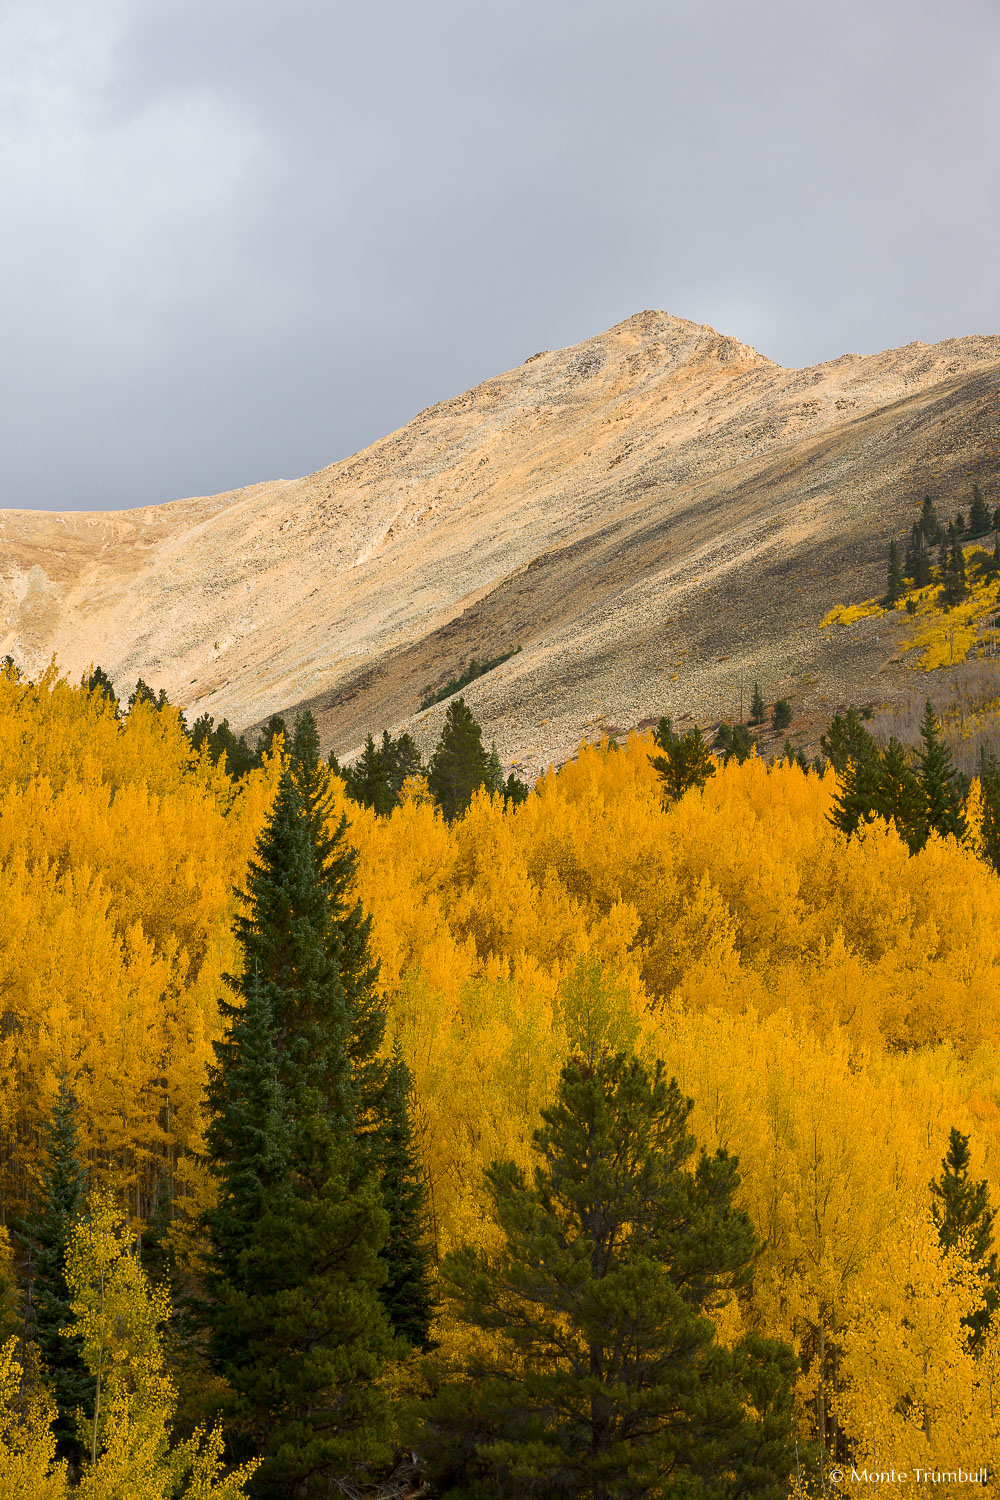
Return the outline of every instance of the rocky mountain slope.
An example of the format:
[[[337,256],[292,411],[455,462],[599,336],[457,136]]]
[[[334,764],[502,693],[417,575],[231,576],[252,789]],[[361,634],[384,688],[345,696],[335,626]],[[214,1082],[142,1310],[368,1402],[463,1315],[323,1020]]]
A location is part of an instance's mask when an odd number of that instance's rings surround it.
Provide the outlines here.
[[[34,671],[53,655],[72,675],[99,661],[126,694],[139,674],[187,709],[227,717],[239,729],[308,702],[327,744],[347,753],[371,730],[406,723],[425,744],[436,735],[445,706],[418,713],[422,689],[445,682],[470,659],[523,650],[464,691],[506,758],[531,773],[605,726],[626,727],[664,712],[707,720],[734,710],[742,680],[791,699],[802,724],[838,704],[901,692],[907,669],[897,658],[905,615],[819,631],[829,606],[880,591],[888,538],[905,530],[926,491],[937,495],[946,514],[966,505],[974,479],[991,505],[1000,504],[1000,337],[969,337],[789,370],[712,329],[658,312],[645,312],[574,348],[533,355],[525,364],[439,405],[360,453],[306,478],[265,483],[229,494],[116,513],[0,512],[0,648]]]

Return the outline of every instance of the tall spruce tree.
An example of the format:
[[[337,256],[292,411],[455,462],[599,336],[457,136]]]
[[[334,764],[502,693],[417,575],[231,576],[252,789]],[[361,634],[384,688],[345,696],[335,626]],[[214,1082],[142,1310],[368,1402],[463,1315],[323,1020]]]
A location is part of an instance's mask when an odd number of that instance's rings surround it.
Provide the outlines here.
[[[386,1024],[384,1000],[377,990],[378,964],[371,950],[371,916],[365,913],[355,894],[357,855],[348,840],[349,822],[343,813],[338,820],[333,814],[329,767],[322,764],[315,720],[308,710],[297,721],[290,751],[290,770],[306,819],[319,881],[328,898],[338,970],[349,1017],[347,1046],[354,1092],[355,1137],[360,1146],[373,1146],[384,1106],[385,1064],[380,1055]]]
[[[928,547],[932,547],[938,545],[942,537],[942,531],[931,496],[926,495],[922,503],[921,513],[918,524],[922,535]]]
[[[209,1164],[219,1184],[219,1205],[209,1216],[208,1322],[215,1364],[233,1392],[232,1415],[237,1442],[265,1451],[258,1487],[263,1493],[301,1497],[328,1494],[392,1457],[386,1399],[377,1382],[382,1365],[397,1347],[378,1292],[385,1275],[380,1253],[389,1227],[370,1154],[358,1148],[358,1012],[340,972],[345,947],[336,909],[345,906],[342,873],[351,865],[325,815],[323,782],[330,772],[319,764],[313,727],[305,726],[282,773],[271,815],[257,843],[235,929],[243,960],[242,973],[228,982],[240,1001],[230,1007],[231,1026],[209,1084]]]
[[[797,1361],[788,1347],[750,1335],[728,1350],[718,1346],[708,1312],[720,1294],[748,1286],[758,1248],[751,1222],[732,1202],[738,1182],[735,1160],[721,1151],[692,1163],[695,1144],[686,1127],[691,1106],[658,1066],[651,1074],[634,1057],[607,1055],[572,1058],[563,1068],[556,1098],[534,1135],[535,1168],[529,1178],[512,1162],[496,1162],[486,1176],[491,1212],[503,1241],[497,1254],[466,1248],[446,1258],[442,1275],[459,1319],[488,1336],[474,1341],[462,1385],[443,1385],[426,1407],[425,1448],[435,1493],[484,1500],[569,1497],[597,1500],[658,1495],[785,1498],[794,1464],[792,1396]]]
[[[960,538],[956,533],[950,539],[942,565],[942,580],[941,601],[949,609],[967,599],[968,591],[967,566]]]
[[[1000,1271],[996,1253],[992,1251],[995,1210],[990,1207],[988,1185],[986,1181],[976,1183],[969,1180],[970,1157],[967,1137],[953,1127],[950,1132],[948,1151],[942,1161],[941,1178],[931,1181],[932,1213],[942,1247],[946,1249],[960,1248],[984,1278],[984,1299],[981,1307],[962,1320],[971,1330],[974,1344],[980,1343],[992,1316],[1000,1304]]]
[[[831,722],[829,728],[820,738],[821,749],[839,775],[844,771],[849,761],[875,760],[877,753],[877,745],[869,731],[865,727],[857,711],[852,708],[843,713],[838,711]]]
[[[914,521],[903,562],[904,578],[909,579],[915,588],[922,588],[931,582],[931,567],[926,540],[918,522]]]
[[[83,1361],[80,1340],[66,1332],[72,1323],[71,1296],[66,1279],[66,1256],[73,1228],[84,1209],[86,1175],[82,1165],[78,1126],[78,1105],[64,1069],[43,1140],[43,1166],[36,1208],[32,1218],[14,1226],[30,1257],[30,1337],[37,1344],[59,1413],[54,1427],[61,1455],[76,1460],[83,1454],[77,1435],[76,1411],[89,1405],[93,1396],[93,1381]]]
[[[893,736],[880,755],[875,788],[874,811],[888,821],[893,821],[912,855],[926,842],[927,829],[925,800],[918,776],[907,762],[904,746]]]
[[[449,703],[442,732],[429,764],[428,783],[432,795],[448,821],[462,815],[468,807],[474,792],[486,784],[490,773],[489,755],[482,744],[482,731],[462,696]]]
[[[419,749],[410,734],[405,732],[394,739],[387,731],[383,731],[382,743],[380,752],[394,803],[399,802],[404,784],[409,777],[420,775],[423,771],[423,763]]]
[[[905,588],[904,575],[904,569],[900,559],[899,550],[896,541],[892,540],[890,544],[887,572],[887,584],[884,599],[885,606],[894,607],[897,603]]]
[[[951,752],[940,736],[940,726],[929,698],[926,702],[920,731],[922,747],[918,755],[919,779],[925,802],[926,829],[944,836],[952,835],[961,842],[967,837],[967,826],[964,811],[960,779],[952,760]]]
[[[980,537],[985,535],[991,530],[992,522],[990,511],[983,500],[980,489],[978,484],[974,484],[972,501],[969,518],[969,533],[971,537]]]
[[[354,766],[350,768],[346,778],[349,795],[362,806],[370,809],[380,816],[389,815],[396,801],[390,781],[392,766],[386,763],[385,755],[376,747],[373,736],[369,732],[362,752]]]
[[[386,1119],[381,1134],[382,1189],[389,1227],[382,1255],[387,1274],[380,1295],[395,1332],[414,1347],[426,1351],[430,1342],[430,1328],[435,1304],[427,1230],[427,1187],[420,1169],[412,1120],[412,1077],[397,1039],[388,1073],[386,1092]]]
[[[763,723],[766,716],[766,704],[759,683],[755,681],[754,684],[750,707],[749,724],[758,725]]]

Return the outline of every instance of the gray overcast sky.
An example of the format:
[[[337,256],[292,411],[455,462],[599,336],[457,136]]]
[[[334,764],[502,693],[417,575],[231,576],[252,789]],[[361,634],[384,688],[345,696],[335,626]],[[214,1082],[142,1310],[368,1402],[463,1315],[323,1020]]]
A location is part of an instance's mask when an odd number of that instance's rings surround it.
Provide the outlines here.
[[[457,0],[0,0],[0,506],[116,509],[306,473],[360,448],[431,404],[545,349],[580,341],[648,306],[709,323],[788,365],[969,333],[1000,333],[1000,3],[982,0]]]

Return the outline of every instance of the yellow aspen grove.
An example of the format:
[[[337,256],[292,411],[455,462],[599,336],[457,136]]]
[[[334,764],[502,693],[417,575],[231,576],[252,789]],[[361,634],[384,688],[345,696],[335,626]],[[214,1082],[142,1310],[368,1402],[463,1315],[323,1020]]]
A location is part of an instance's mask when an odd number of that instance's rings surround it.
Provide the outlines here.
[[[752,1331],[791,1342],[802,1360],[797,1392],[802,1437],[863,1451],[863,1402],[872,1403],[880,1443],[935,1456],[955,1389],[972,1380],[961,1432],[989,1453],[1000,1356],[992,1333],[973,1359],[956,1331],[930,1340],[932,1306],[954,1313],[966,1284],[928,1241],[925,1218],[951,1126],[969,1136],[972,1174],[1000,1205],[1000,879],[968,843],[935,835],[912,857],[893,826],[878,820],[848,840],[829,821],[838,779],[753,760],[721,766],[704,787],[664,804],[649,735],[632,735],[618,750],[586,745],[517,808],[479,791],[465,815],[447,824],[416,777],[388,817],[355,804],[331,772],[332,819],[346,813],[387,1009],[386,1049],[398,1039],[414,1080],[413,1112],[436,1254],[490,1237],[482,1172],[497,1158],[530,1167],[530,1138],[582,1026],[599,1026],[648,1060],[659,1057],[694,1104],[690,1125],[700,1143],[740,1157],[739,1201],[764,1245],[751,1296],[718,1313],[725,1338]],[[0,859],[6,914],[0,937],[0,1192],[5,1217],[26,1213],[37,1193],[45,1124],[64,1073],[78,1103],[79,1132],[92,1183],[114,1185],[135,1229],[150,1220],[164,1182],[173,1204],[172,1245],[197,1264],[198,1218],[214,1191],[202,1163],[205,1075],[222,1030],[219,1002],[236,959],[231,925],[252,849],[270,808],[281,766],[278,755],[235,783],[192,748],[172,709],[141,704],[120,720],[103,697],[66,684],[54,669],[32,684],[0,671]],[[874,1347],[877,1320],[899,1316],[914,1326],[887,1363]],[[437,1328],[445,1360],[455,1330]]]

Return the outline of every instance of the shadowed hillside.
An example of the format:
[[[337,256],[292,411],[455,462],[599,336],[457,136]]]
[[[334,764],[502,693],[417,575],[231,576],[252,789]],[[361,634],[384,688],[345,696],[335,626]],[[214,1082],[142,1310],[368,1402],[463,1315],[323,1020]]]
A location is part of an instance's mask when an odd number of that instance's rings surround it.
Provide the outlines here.
[[[446,704],[419,711],[422,697],[478,661],[517,652],[463,690],[507,759],[532,772],[587,736],[665,712],[710,719],[735,710],[740,680],[791,700],[798,724],[815,723],[840,703],[907,694],[913,677],[897,656],[907,628],[902,612],[819,630],[831,604],[869,598],[883,588],[887,541],[906,530],[925,492],[937,495],[945,512],[966,504],[975,480],[991,506],[1000,504],[1000,338],[970,337],[789,371],[708,327],[647,311],[577,347],[533,356],[524,365],[419,414],[409,425],[350,458],[301,480],[269,482],[226,495],[118,513],[1,513],[3,649],[34,671],[53,655],[74,675],[97,660],[125,693],[140,674],[184,706],[247,727],[306,702],[314,709],[327,744],[349,753],[369,730],[406,722],[424,745],[436,736]]]

